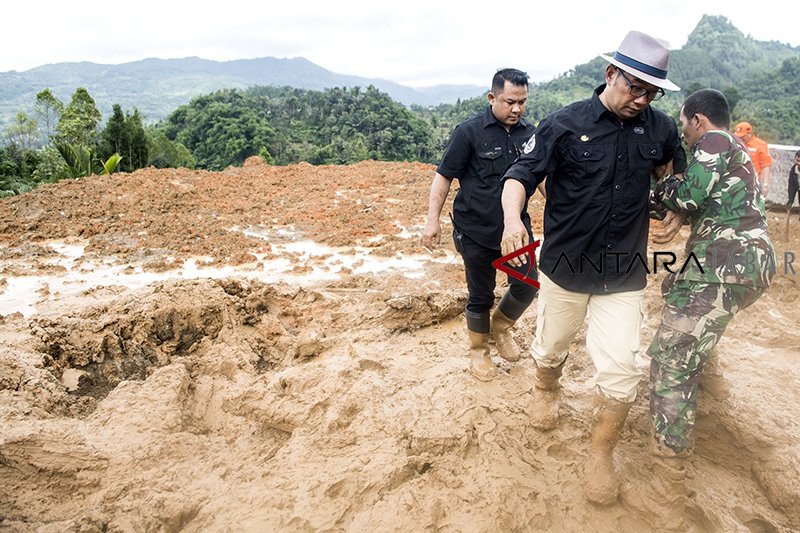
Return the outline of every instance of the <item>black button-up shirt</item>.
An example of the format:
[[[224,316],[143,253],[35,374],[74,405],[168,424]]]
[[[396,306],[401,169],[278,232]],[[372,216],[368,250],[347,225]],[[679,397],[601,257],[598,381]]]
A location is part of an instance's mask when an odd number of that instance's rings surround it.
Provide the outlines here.
[[[598,95],[606,88],[602,84],[589,99],[574,103],[546,117],[538,126],[534,137],[527,143],[519,160],[505,174],[505,179],[518,179],[525,187],[528,198],[534,193],[536,185],[546,177],[547,199],[544,212],[544,236],[540,257],[540,270],[562,288],[576,292],[599,294],[637,290],[646,286],[646,275],[653,262],[646,257],[649,226],[648,203],[653,168],[673,160],[674,173],[682,173],[686,167],[686,159],[674,121],[664,113],[649,106],[636,117],[622,122],[602,104]]]
[[[518,157],[521,152],[523,143],[529,139],[535,128],[523,118],[508,131],[493,115],[491,106],[487,106],[484,112],[464,121],[455,128],[437,170],[443,177],[459,179],[460,186],[454,202],[454,219],[458,230],[485,247],[499,250],[503,229],[503,214],[501,202],[503,173]],[[530,219],[527,213],[527,200],[523,215],[523,222],[530,230]]]

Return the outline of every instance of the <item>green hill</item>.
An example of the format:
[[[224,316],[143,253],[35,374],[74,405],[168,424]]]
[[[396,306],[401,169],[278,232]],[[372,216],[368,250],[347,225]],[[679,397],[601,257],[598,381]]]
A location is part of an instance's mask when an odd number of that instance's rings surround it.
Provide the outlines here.
[[[303,58],[281,59],[270,57],[222,62],[206,60],[194,57],[181,59],[150,59],[118,65],[105,65],[86,62],[50,64],[22,72],[13,71],[0,73],[0,128],[6,126],[19,111],[31,114],[36,94],[46,88],[50,88],[54,95],[66,102],[77,87],[84,87],[92,94],[104,118],[110,116],[113,104],[119,104],[126,109],[138,108],[148,123],[161,120],[178,107],[189,102],[192,97],[211,93],[224,88],[244,89],[255,86],[287,86],[304,89],[320,90],[337,87],[374,86],[403,104],[434,105],[480,94],[482,87],[474,86],[444,85],[422,89],[414,89],[391,81],[338,74],[327,70]]]
[[[121,168],[134,169],[141,165],[168,166],[197,166],[214,170],[240,164],[255,153],[278,165],[304,161],[320,164],[351,163],[365,159],[437,162],[456,123],[487,106],[479,87],[439,87],[421,92],[390,82],[338,75],[303,59],[281,60],[274,57],[221,63],[192,58],[181,60],[148,60],[115,66],[86,63],[48,65],[22,73],[0,73],[0,112],[13,119],[9,126],[0,125],[6,145],[0,147],[0,194],[15,194],[41,183],[81,174],[118,152],[126,152]],[[726,93],[733,111],[733,121],[749,120],[760,137],[775,144],[800,145],[800,48],[773,41],[757,41],[739,31],[725,17],[704,15],[682,48],[672,52],[669,78],[683,88],[653,104],[676,118],[685,96],[702,87],[714,87]],[[549,81],[531,86],[526,117],[535,124],[559,107],[587,97],[603,80],[604,61],[599,56]],[[40,109],[38,115],[48,127],[18,112],[31,113],[38,92],[48,87],[67,107],[56,124]],[[116,120],[109,120],[111,104],[118,104]],[[80,146],[70,152],[60,141]],[[446,98],[455,103],[430,105]],[[160,121],[144,130],[142,123]],[[54,144],[53,131],[61,136]]]
[[[681,92],[671,93],[653,105],[664,110],[677,118],[682,101],[688,94],[700,88],[711,87],[723,91],[731,102],[734,121],[747,120],[752,123],[761,137],[770,142],[784,144],[800,144],[800,48],[773,41],[757,41],[738,30],[725,17],[704,15],[689,37],[685,46],[671,52],[669,78],[682,88]],[[602,73],[605,63],[600,57],[578,66],[550,81],[532,85],[528,102],[527,118],[536,123],[553,111],[571,102],[587,97],[602,81]],[[469,109],[486,98],[481,97],[462,102],[463,109]],[[441,106],[442,111],[454,106]],[[464,118],[465,113],[453,118]]]

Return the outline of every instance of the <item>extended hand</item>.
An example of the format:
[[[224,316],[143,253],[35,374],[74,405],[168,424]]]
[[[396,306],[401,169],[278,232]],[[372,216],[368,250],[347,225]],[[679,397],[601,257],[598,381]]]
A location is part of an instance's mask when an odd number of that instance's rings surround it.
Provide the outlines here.
[[[666,244],[673,240],[673,239],[680,229],[685,216],[684,214],[668,210],[664,219],[663,218],[661,229],[653,233],[653,242],[657,244]]]
[[[525,227],[520,220],[510,222],[506,221],[501,243],[501,252],[504,256],[509,254],[524,247],[528,244],[528,234]],[[528,261],[527,254],[523,254],[508,261],[511,266],[518,267],[523,265]]]
[[[429,220],[426,224],[421,235],[420,240],[420,244],[432,252],[441,242],[441,226],[438,220],[433,221]]]

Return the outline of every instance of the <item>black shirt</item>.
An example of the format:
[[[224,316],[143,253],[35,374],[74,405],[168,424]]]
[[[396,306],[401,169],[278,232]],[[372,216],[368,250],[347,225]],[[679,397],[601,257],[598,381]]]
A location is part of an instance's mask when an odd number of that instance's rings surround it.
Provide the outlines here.
[[[646,273],[653,267],[646,254],[649,227],[648,206],[652,169],[673,160],[673,172],[682,173],[686,167],[686,159],[674,121],[663,112],[648,107],[636,117],[622,122],[602,104],[598,96],[606,87],[602,84],[589,99],[572,104],[548,116],[540,123],[518,162],[509,169],[505,178],[517,179],[525,186],[528,198],[535,190],[535,186],[546,177],[547,200],[544,213],[544,236],[540,257],[540,270],[562,288],[576,292],[599,294],[643,289],[646,284]]]
[[[503,229],[503,214],[501,202],[503,173],[518,157],[521,152],[523,143],[529,139],[535,128],[523,118],[508,132],[492,113],[491,106],[487,106],[483,113],[474,116],[458,125],[453,132],[437,170],[443,177],[459,179],[460,187],[454,202],[454,219],[458,230],[485,247],[499,250]],[[527,200],[523,212],[523,223],[530,229],[530,219],[527,213]]]

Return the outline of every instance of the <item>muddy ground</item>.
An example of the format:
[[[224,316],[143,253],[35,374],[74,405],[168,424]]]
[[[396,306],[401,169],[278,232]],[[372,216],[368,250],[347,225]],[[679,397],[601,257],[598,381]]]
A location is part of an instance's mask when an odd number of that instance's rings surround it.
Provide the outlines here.
[[[479,383],[468,374],[463,312],[466,294],[462,268],[448,239],[433,255],[417,246],[434,169],[430,165],[368,162],[342,167],[269,167],[250,160],[244,167],[214,173],[181,169],[153,170],[60,182],[0,202],[0,530],[49,532],[138,531],[654,531],[678,519],[675,509],[645,507],[637,496],[650,488],[647,357],[641,354],[642,383],[615,457],[625,482],[620,503],[604,509],[586,503],[581,493],[583,464],[588,443],[593,371],[580,334],[565,374],[560,426],[543,433],[526,424],[534,380],[531,359],[513,365],[494,357],[502,373],[491,383]],[[734,320],[718,348],[718,363],[701,391],[695,453],[689,463],[692,504],[688,520],[693,531],[787,532],[800,530],[800,290],[800,222],[795,214],[787,237],[784,212],[769,211],[771,231],[781,262],[787,253],[799,257],[796,273],[781,263],[777,280],[764,297]],[[657,326],[661,304],[656,273],[648,285],[643,349]],[[531,308],[519,323],[515,335],[524,346],[532,340],[536,316]],[[684,229],[673,248],[679,250],[687,235]]]

